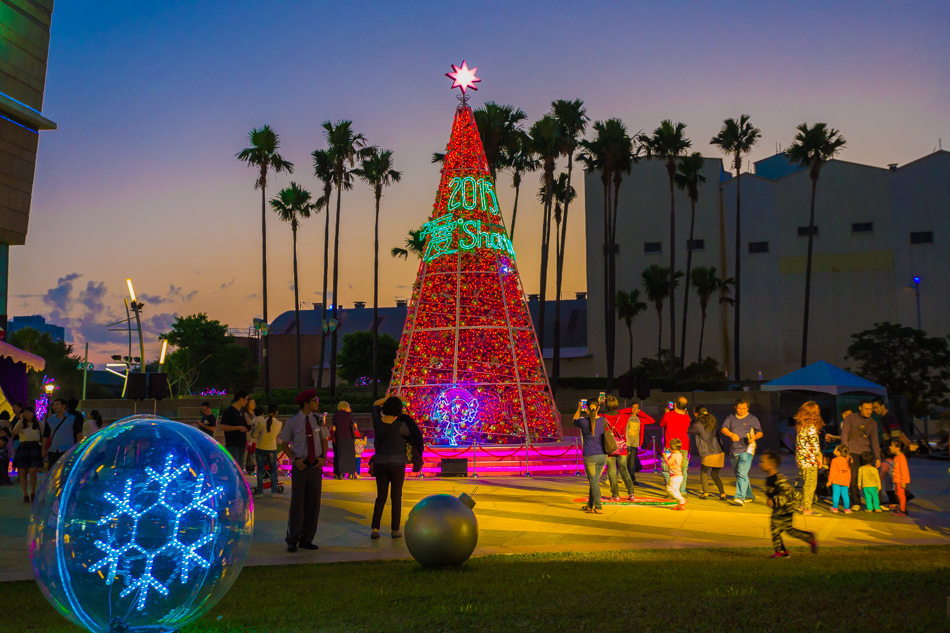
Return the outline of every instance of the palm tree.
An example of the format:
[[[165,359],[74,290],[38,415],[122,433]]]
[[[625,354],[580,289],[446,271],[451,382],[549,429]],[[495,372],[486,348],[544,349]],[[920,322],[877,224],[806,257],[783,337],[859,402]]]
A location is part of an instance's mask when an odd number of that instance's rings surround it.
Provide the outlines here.
[[[690,278],[692,263],[692,245],[694,237],[696,203],[698,199],[699,186],[705,183],[706,179],[701,173],[704,166],[704,160],[700,152],[695,152],[689,155],[680,158],[677,165],[677,171],[674,177],[676,185],[679,189],[687,191],[691,206],[691,216],[689,236],[687,242],[687,258],[684,299],[681,336],[681,352],[679,360],[679,372],[681,378],[685,365],[686,343],[686,333]]]
[[[236,156],[239,160],[258,169],[258,176],[254,186],[262,191],[262,276],[263,322],[268,323],[267,298],[266,215],[266,191],[268,171],[272,170],[276,173],[282,172],[293,173],[293,164],[283,158],[278,152],[280,146],[279,137],[268,124],[254,129],[249,133],[249,146],[239,152]],[[263,378],[265,394],[270,392],[269,374],[268,339],[266,332],[262,338]]]
[[[329,262],[329,250],[330,204],[334,173],[332,158],[327,150],[315,150],[311,155],[313,163],[315,177],[322,182],[323,194],[316,202],[316,208],[326,210],[325,216],[323,262],[322,302],[321,307],[321,326],[326,321]],[[326,335],[321,328],[320,335],[320,345],[317,387],[322,387],[323,379],[323,368],[325,363]]]
[[[629,342],[629,368],[633,369],[633,358],[632,325],[633,319],[648,308],[647,304],[640,300],[640,289],[634,289],[630,292],[619,290],[616,297],[616,310],[617,318],[625,321],[628,330]]]
[[[556,391],[556,386],[560,371],[560,307],[563,273],[563,267],[568,221],[569,206],[575,195],[574,189],[571,184],[574,155],[589,120],[582,99],[573,100],[556,100],[552,102],[551,111],[561,128],[561,155],[567,157],[567,172],[563,190],[563,223],[557,213],[556,250],[556,282],[554,324],[554,343],[552,367],[552,393]]]
[[[733,167],[736,172],[736,217],[735,240],[735,267],[734,326],[734,375],[737,380],[741,379],[740,346],[740,312],[741,304],[740,300],[741,280],[740,270],[741,240],[740,204],[741,200],[741,176],[742,156],[748,153],[761,136],[761,131],[749,122],[750,116],[743,113],[738,120],[732,119],[726,119],[718,135],[712,138],[710,143],[718,147],[724,153],[733,157]]]
[[[389,186],[400,181],[401,173],[393,169],[392,150],[379,151],[374,146],[363,159],[361,167],[354,170],[354,174],[364,180],[374,190],[375,204],[374,260],[373,330],[373,398],[378,399],[378,294],[379,260],[379,217],[380,201],[384,187]]]
[[[596,133],[595,139],[580,141],[583,150],[578,158],[585,166],[585,171],[589,174],[599,171],[603,187],[604,205],[604,308],[607,370],[607,391],[611,392],[614,370],[616,335],[616,321],[613,317],[615,311],[616,283],[616,241],[617,211],[620,185],[624,174],[629,174],[633,165],[638,159],[638,152],[623,123],[618,118],[595,122],[593,126]]]
[[[511,105],[501,105],[490,101],[473,111],[473,115],[482,143],[486,158],[492,178],[496,178],[498,169],[504,166],[504,153],[516,147],[523,133],[520,127],[520,123],[527,118],[526,112]]]
[[[784,152],[789,160],[809,170],[809,176],[811,180],[811,198],[808,233],[804,310],[801,361],[801,366],[806,367],[807,351],[811,277],[813,249],[815,201],[817,183],[823,165],[834,158],[845,145],[846,141],[836,129],[830,128],[824,123],[817,123],[810,127],[805,122],[796,127],[798,131],[792,145]]]
[[[404,243],[406,248],[394,247],[391,249],[390,253],[393,258],[400,258],[407,260],[410,253],[414,254],[421,259],[424,254],[425,244],[425,237],[422,236],[423,228],[414,230],[410,229]]]
[[[673,284],[670,283],[670,268],[657,264],[653,264],[642,271],[641,278],[647,300],[653,303],[658,315],[658,348],[657,359],[660,360],[662,348],[662,313],[664,300],[671,295],[670,290],[671,286],[675,289],[683,273],[678,270],[673,277]]]
[[[553,207],[552,200],[555,163],[561,152],[562,142],[562,128],[554,117],[549,114],[536,121],[529,132],[531,149],[538,155],[542,168],[542,185],[545,195],[543,208],[539,300],[539,315],[537,327],[539,346],[543,351],[545,324],[546,282],[547,278],[552,212]]]
[[[325,121],[322,125],[325,131],[325,138],[329,146],[328,151],[331,157],[333,166],[333,183],[337,192],[334,237],[334,249],[332,283],[332,301],[331,320],[336,323],[339,303],[338,286],[338,267],[341,190],[352,188],[352,176],[347,166],[351,168],[366,155],[366,140],[363,135],[352,130],[352,121],[343,120],[334,125],[329,121]],[[337,346],[338,340],[338,328],[333,328],[331,335],[330,376],[330,395],[336,395]]]
[[[730,287],[735,285],[735,279],[731,277],[723,280],[718,276],[716,267],[697,266],[692,271],[692,286],[696,291],[700,303],[702,319],[698,351],[698,362],[702,363],[702,352],[705,321],[707,317],[707,308],[711,297],[715,292],[720,294],[719,304],[732,304],[734,300],[728,296],[730,292]]]
[[[278,196],[270,201],[271,207],[278,215],[281,220],[291,224],[293,239],[293,278],[295,302],[296,361],[297,373],[297,390],[302,389],[301,366],[301,330],[299,308],[298,263],[297,256],[297,240],[298,218],[309,218],[316,205],[311,200],[311,194],[296,183],[291,181],[290,186],[279,191]]]
[[[517,145],[505,152],[503,158],[504,167],[512,172],[512,183],[515,189],[515,196],[511,220],[509,238],[513,241],[520,189],[522,178],[525,173],[536,171],[540,166],[536,153],[531,149],[530,138],[523,133],[518,135]]]
[[[686,125],[682,123],[673,124],[671,120],[664,120],[659,127],[655,129],[652,135],[639,134],[638,139],[648,157],[665,157],[667,171],[669,179],[670,201],[670,269],[675,270],[675,210],[674,179],[677,159],[684,154],[692,144],[683,133]],[[674,378],[676,357],[675,324],[674,279],[670,277],[670,356],[669,377]]]

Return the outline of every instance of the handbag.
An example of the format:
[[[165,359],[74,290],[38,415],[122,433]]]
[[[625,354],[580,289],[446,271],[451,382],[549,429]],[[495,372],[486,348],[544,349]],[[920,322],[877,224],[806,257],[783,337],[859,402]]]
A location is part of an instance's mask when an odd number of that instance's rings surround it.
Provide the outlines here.
[[[608,455],[615,454],[618,450],[618,444],[610,427],[605,420],[604,431],[602,435],[602,443],[604,451]],[[596,420],[592,425],[593,427],[596,423]]]
[[[370,458],[368,462],[368,473],[370,477],[375,477],[374,466],[375,454]],[[389,425],[382,437],[378,438],[380,440],[377,444],[374,439],[374,448],[382,444],[387,436],[393,425]]]
[[[609,422],[605,424],[605,430],[610,429],[614,438],[617,448],[613,453],[608,453],[609,456],[617,456],[621,455],[626,451],[627,447],[626,435],[625,433],[618,435],[613,433],[609,423]]]

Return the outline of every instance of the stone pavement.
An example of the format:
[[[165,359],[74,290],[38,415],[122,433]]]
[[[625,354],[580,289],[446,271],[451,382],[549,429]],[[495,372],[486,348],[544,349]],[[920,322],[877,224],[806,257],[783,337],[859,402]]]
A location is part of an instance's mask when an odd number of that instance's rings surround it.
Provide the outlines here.
[[[763,477],[753,468],[753,482],[758,501],[740,508],[717,500],[700,501],[695,495],[699,487],[699,469],[689,469],[689,501],[686,512],[673,512],[666,506],[604,506],[604,515],[584,514],[576,498],[586,497],[586,479],[568,476],[527,478],[513,477],[470,479],[408,479],[404,490],[403,521],[414,504],[429,494],[467,492],[474,496],[480,531],[476,555],[572,551],[706,547],[770,548],[769,509],[764,505]],[[320,551],[287,553],[283,542],[289,499],[289,487],[282,498],[255,498],[255,532],[246,565],[269,565],[410,558],[404,539],[389,538],[389,505],[383,515],[382,539],[369,540],[369,527],[375,496],[375,481],[366,478],[359,480],[324,480],[322,509],[316,541]],[[827,503],[818,504],[819,515],[795,518],[795,525],[817,532],[822,547],[861,545],[950,545],[950,462],[912,458],[910,466],[916,498],[911,505],[911,517],[903,518],[884,513],[830,514]],[[19,485],[0,488],[0,581],[33,579],[25,541],[31,506],[22,503]],[[662,474],[640,473],[638,496],[662,496]],[[727,467],[722,473],[727,494],[734,492],[732,473]],[[803,545],[786,538],[787,546]],[[787,463],[782,469],[789,476],[792,470]]]

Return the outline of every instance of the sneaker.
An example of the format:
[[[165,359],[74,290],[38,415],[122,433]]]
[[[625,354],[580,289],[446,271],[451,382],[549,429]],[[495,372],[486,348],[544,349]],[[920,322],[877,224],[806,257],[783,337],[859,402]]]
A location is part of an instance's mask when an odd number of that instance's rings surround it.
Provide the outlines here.
[[[299,549],[298,548],[297,544],[288,544],[287,547],[287,551],[290,552],[295,552]]]
[[[781,551],[773,553],[770,557],[771,558],[789,558],[790,555],[788,551]]]
[[[30,503],[30,498],[28,495],[24,495],[23,498],[23,502],[26,503]]]
[[[636,498],[635,495],[632,494],[628,496],[628,501],[632,502],[635,501]]]
[[[283,497],[282,493],[277,492],[273,492],[271,496],[273,497],[271,498],[281,498]]]
[[[874,513],[880,513],[883,511],[879,508],[873,510]]]
[[[734,498],[732,501],[733,504],[739,506],[743,506],[744,504],[743,500],[742,499]]]
[[[838,508],[832,507],[831,510],[832,513],[838,513]]]
[[[263,491],[258,490],[254,490],[253,495],[255,497],[261,496],[263,495]]]
[[[882,511],[886,512],[890,512],[892,509],[888,506],[883,506],[879,509]]]
[[[311,542],[300,542],[299,545],[300,548],[306,550],[318,550],[319,546]]]
[[[374,540],[380,538],[380,532],[377,530],[372,530],[370,538]]]
[[[678,504],[672,508],[672,510],[677,511],[681,511],[685,510],[685,503],[681,504]]]
[[[818,513],[814,510],[804,510],[803,509],[802,514],[806,516],[817,515]]]
[[[817,554],[819,547],[816,535],[813,531],[811,534],[811,538],[809,542],[811,549],[811,554]]]
[[[751,503],[756,501],[756,497],[755,496],[750,494],[750,496],[746,498],[746,501]]]
[[[393,530],[391,533],[391,537],[394,538],[399,538],[403,536],[402,532],[399,530]]]
[[[854,511],[860,511],[860,509],[861,509],[859,505],[856,504],[852,506],[851,510]]]
[[[844,513],[849,514],[853,513],[853,510],[846,508],[843,511]]]
[[[606,500],[609,502],[618,502],[620,501],[620,497],[618,496],[613,496]]]
[[[896,516],[905,517],[908,515],[906,513],[901,511],[902,510],[897,509],[892,512],[892,516]]]

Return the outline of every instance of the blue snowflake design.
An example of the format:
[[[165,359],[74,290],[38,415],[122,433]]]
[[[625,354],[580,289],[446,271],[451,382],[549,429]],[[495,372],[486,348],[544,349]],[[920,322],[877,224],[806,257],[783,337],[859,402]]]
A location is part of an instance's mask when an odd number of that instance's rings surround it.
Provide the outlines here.
[[[222,486],[212,487],[210,480],[197,476],[191,464],[173,465],[174,455],[168,454],[161,473],[147,466],[145,482],[137,484],[130,479],[125,480],[121,498],[108,491],[103,497],[115,508],[97,522],[99,526],[109,525],[106,539],[95,540],[95,546],[104,553],[104,557],[91,565],[89,571],[95,573],[106,567],[105,582],[111,586],[118,576],[125,581],[119,597],[125,597],[136,592],[135,607],[138,611],[144,610],[150,589],[168,597],[170,586],[176,578],[183,584],[188,583],[192,569],[207,569],[211,566],[210,556],[202,556],[200,550],[214,541],[219,531],[214,500],[224,491]],[[147,547],[142,540],[139,528],[144,518],[159,524],[164,537],[158,547]],[[175,570],[164,583],[153,575],[155,560],[160,556],[175,558]],[[204,521],[208,525],[196,541],[187,544],[181,540],[183,527],[191,528],[196,521]],[[177,497],[186,496],[187,502],[170,500],[170,496]],[[182,477],[189,472],[196,478],[193,482]],[[152,499],[151,503],[143,503],[143,499]],[[175,495],[168,493],[171,485]]]

